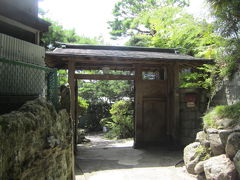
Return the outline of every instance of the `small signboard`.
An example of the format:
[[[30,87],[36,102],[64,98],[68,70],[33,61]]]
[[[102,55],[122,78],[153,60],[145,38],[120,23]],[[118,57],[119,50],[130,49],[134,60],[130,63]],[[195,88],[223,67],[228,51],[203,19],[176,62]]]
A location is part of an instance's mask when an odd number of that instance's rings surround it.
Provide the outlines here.
[[[194,108],[195,106],[195,102],[187,102],[187,107],[190,108]]]

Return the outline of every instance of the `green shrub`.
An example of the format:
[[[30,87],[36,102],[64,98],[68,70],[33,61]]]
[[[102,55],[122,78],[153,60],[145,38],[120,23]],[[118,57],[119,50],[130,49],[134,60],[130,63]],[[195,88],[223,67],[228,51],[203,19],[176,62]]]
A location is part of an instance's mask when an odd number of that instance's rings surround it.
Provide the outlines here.
[[[232,119],[233,121],[231,125],[234,126],[235,126],[240,123],[240,103],[235,103],[237,104],[226,106],[217,106],[208,113],[203,117],[203,123],[205,128],[221,128],[218,124],[217,122],[223,119]]]
[[[111,107],[112,106],[108,103],[102,102],[101,102],[94,103],[90,103],[87,109],[87,112],[81,117],[80,118],[80,123],[79,127],[85,129],[87,129],[91,131],[97,131],[102,130],[102,126],[100,124],[100,120],[104,118],[109,117],[111,116],[109,112]]]
[[[106,126],[109,130],[106,135],[106,137],[111,138],[120,138],[120,139],[124,138],[128,138],[133,137],[134,133],[133,118],[133,105],[131,101],[127,101],[121,100],[113,104],[111,110],[110,109],[111,117],[112,118],[105,118],[101,120],[101,124],[104,126]]]
[[[83,98],[79,96],[78,97],[78,103],[80,107],[79,114],[79,115],[83,116],[82,115],[86,114],[89,104],[86,102],[88,101]]]

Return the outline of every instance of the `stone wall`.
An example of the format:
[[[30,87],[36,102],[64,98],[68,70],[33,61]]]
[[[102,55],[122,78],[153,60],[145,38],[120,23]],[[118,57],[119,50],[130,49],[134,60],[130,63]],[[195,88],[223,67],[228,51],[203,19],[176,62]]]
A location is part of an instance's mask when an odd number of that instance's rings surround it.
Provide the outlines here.
[[[223,83],[221,87],[214,97],[211,103],[212,108],[213,107],[217,105],[230,105],[235,104],[235,103],[240,101],[240,73],[238,70],[236,73],[235,72],[231,78],[225,78],[222,83]],[[239,70],[240,68],[240,67],[238,68]]]
[[[35,99],[37,100],[27,102],[17,111],[6,114],[0,116],[0,172],[0,179],[10,179],[33,180],[68,180],[72,179],[72,164],[73,160],[72,147],[72,135],[70,118],[67,112],[64,109],[57,113],[52,105],[48,103],[43,99]]]
[[[238,125],[232,129],[217,129],[209,128],[204,130],[197,133],[196,139],[194,143],[192,143],[185,147],[184,152],[184,161],[187,171],[191,174],[197,174],[197,179],[206,180],[239,180],[240,178],[240,129]]]
[[[206,106],[207,102],[206,92],[202,89],[181,89],[179,90],[180,100],[180,111],[179,115],[180,121],[180,144],[184,146],[194,141],[195,139],[196,134],[202,127],[202,117],[204,113],[206,110],[207,104]],[[195,100],[194,105],[191,106],[191,104],[187,104],[188,102],[187,97],[188,95],[193,96],[195,96]]]

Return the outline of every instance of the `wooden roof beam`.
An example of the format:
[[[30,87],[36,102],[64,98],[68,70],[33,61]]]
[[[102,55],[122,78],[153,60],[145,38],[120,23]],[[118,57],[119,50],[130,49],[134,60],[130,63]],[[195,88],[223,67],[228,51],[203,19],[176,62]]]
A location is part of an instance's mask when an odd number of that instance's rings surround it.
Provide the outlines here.
[[[101,75],[97,74],[75,74],[74,78],[75,77],[77,79],[93,80],[135,80],[135,76],[133,75],[115,75],[105,74]]]

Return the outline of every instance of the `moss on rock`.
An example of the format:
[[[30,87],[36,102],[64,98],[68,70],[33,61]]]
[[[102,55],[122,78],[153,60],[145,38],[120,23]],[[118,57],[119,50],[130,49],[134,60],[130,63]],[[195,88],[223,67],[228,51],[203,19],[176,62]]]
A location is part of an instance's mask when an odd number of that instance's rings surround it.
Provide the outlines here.
[[[0,179],[18,179],[25,180],[58,179],[62,179],[66,180],[71,179],[72,174],[72,145],[71,143],[72,135],[70,119],[68,113],[64,110],[57,113],[52,105],[43,99],[36,99],[36,100],[28,102],[17,111],[0,116],[0,140],[1,144],[0,149]],[[52,147],[49,137],[55,137],[53,138],[56,142]]]

